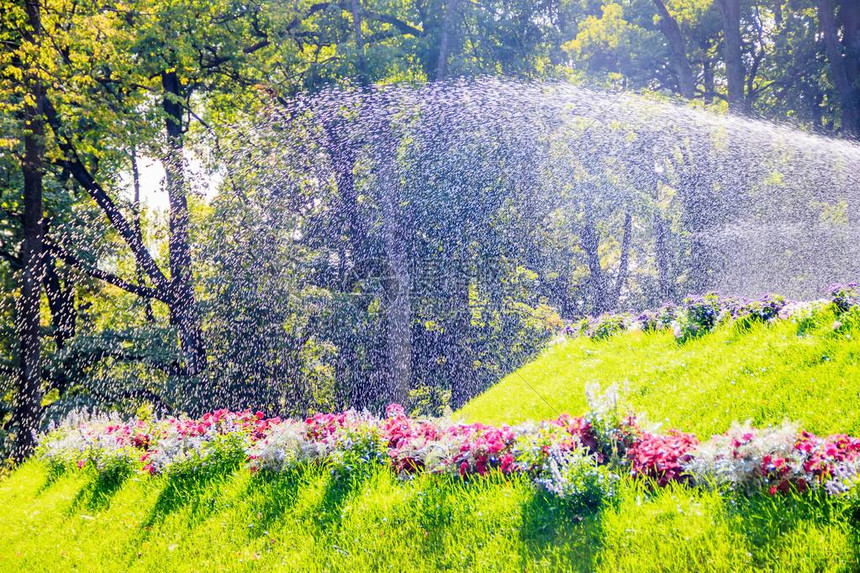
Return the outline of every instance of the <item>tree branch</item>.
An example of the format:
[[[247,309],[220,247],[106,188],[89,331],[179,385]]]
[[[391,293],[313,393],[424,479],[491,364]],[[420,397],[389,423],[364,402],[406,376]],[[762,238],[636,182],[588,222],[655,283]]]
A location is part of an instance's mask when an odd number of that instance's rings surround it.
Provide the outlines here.
[[[129,247],[138,263],[146,272],[155,285],[160,288],[167,286],[168,282],[145,246],[141,237],[123,215],[117,206],[107,193],[97,182],[81,161],[71,141],[63,132],[61,123],[56,110],[49,99],[45,98],[45,114],[51,127],[57,138],[58,143],[66,158],[62,163],[105,213],[111,223]]]
[[[390,25],[399,30],[402,34],[420,37],[424,35],[424,30],[411,25],[407,22],[390,15],[364,10],[363,14],[366,18]]]
[[[22,267],[20,258],[5,249],[4,243],[0,240],[0,258],[7,260],[12,267],[14,269],[18,270]]]
[[[59,259],[72,266],[84,272],[92,277],[106,282],[133,294],[146,298],[155,299],[168,303],[167,298],[164,294],[161,289],[136,284],[125,280],[111,273],[92,266],[71,254],[49,238],[45,238],[45,247]]]

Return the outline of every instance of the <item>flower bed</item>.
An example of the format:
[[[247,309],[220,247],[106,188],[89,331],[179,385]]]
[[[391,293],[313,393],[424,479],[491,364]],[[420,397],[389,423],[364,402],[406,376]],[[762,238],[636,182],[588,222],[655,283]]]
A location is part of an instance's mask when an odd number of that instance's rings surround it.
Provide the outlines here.
[[[676,483],[748,492],[763,491],[773,495],[819,489],[834,497],[857,492],[860,481],[860,439],[843,435],[819,437],[787,425],[762,430],[740,425],[701,444],[693,435],[673,430],[663,433],[646,431],[635,416],[621,412],[614,391],[596,398],[592,391],[590,412],[581,418],[562,416],[556,419],[512,426],[455,423],[445,419],[411,419],[397,404],[389,407],[384,417],[352,411],[335,414],[317,414],[305,420],[267,418],[261,413],[217,411],[196,420],[180,417],[124,421],[112,416],[73,416],[41,437],[38,453],[51,465],[66,468],[92,468],[100,472],[122,469],[154,475],[190,472],[224,463],[231,467],[244,464],[251,472],[283,472],[302,465],[317,464],[331,469],[334,474],[347,476],[374,467],[387,467],[406,480],[418,472],[449,475],[465,480],[490,473],[527,475],[539,489],[582,507],[593,507],[612,497],[614,484],[623,476],[649,480],[654,488]]]
[[[777,294],[768,294],[756,300],[732,297],[722,297],[714,293],[687,296],[679,307],[670,303],[655,311],[645,311],[636,316],[624,313],[616,314],[605,314],[598,317],[588,317],[567,324],[562,332],[569,336],[587,336],[595,340],[601,340],[623,331],[630,330],[656,331],[671,330],[679,341],[683,342],[708,333],[721,323],[732,321],[742,329],[758,322],[764,323],[780,320],[804,320],[817,310],[830,307],[838,316],[860,312],[860,292],[856,283],[831,284],[828,289],[829,301],[792,302]]]

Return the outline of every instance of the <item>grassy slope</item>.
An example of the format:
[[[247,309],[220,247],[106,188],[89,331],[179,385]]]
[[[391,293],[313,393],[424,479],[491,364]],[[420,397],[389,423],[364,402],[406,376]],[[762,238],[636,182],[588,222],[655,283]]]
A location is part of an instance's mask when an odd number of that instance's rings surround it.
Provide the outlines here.
[[[714,493],[679,489],[664,489],[654,496],[626,484],[616,505],[581,520],[540,497],[524,481],[504,482],[494,478],[468,484],[424,478],[402,484],[385,471],[353,484],[335,485],[325,473],[315,469],[273,480],[253,477],[243,470],[192,483],[178,483],[163,479],[131,479],[117,488],[96,484],[84,474],[69,474],[51,479],[38,463],[31,463],[0,482],[3,518],[0,522],[0,571],[133,570],[381,570],[625,570],[630,571],[703,569],[729,571],[775,567],[781,570],[857,570],[860,565],[857,532],[833,509],[803,500],[783,500],[776,505],[764,498],[733,505]]]
[[[725,499],[712,492],[676,488],[650,494],[631,484],[622,485],[617,504],[580,519],[541,497],[524,481],[483,480],[467,484],[425,476],[401,483],[385,470],[350,484],[335,483],[323,470],[313,469],[268,480],[241,470],[187,482],[158,478],[132,478],[120,484],[100,483],[84,472],[51,477],[39,463],[31,462],[0,482],[0,570],[204,570],[377,570],[381,569],[534,570],[750,570],[860,570],[860,527],[841,508],[807,499]],[[543,356],[468,405],[461,413],[472,420],[508,422],[554,414],[523,382],[523,377],[559,409],[580,414],[585,408],[583,388],[586,382],[628,381],[632,405],[654,419],[705,435],[724,430],[732,420],[752,419],[759,424],[794,418],[816,432],[847,431],[860,435],[858,339],[832,336],[827,320],[819,332],[800,338],[791,324],[757,328],[741,337],[729,328],[681,347],[667,335],[624,334],[605,342],[575,340],[551,347]]]
[[[818,328],[799,337],[796,324],[785,322],[773,325],[759,325],[741,334],[730,326],[680,346],[670,333],[650,334],[639,332],[621,334],[600,342],[583,337],[558,343],[545,351],[539,359],[525,366],[465,406],[459,413],[465,419],[490,423],[508,423],[556,416],[556,411],[580,414],[586,410],[585,384],[597,382],[604,388],[617,381],[635,411],[643,413],[648,421],[693,432],[703,439],[726,430],[733,422],[750,420],[759,427],[791,420],[816,433],[845,432],[860,436],[860,330],[835,334],[832,329],[833,319],[826,317]]]

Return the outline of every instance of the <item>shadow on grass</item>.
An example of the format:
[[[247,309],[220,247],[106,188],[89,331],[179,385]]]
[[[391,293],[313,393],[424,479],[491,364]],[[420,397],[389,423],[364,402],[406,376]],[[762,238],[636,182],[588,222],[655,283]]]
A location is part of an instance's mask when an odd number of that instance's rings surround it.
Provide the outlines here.
[[[45,492],[62,477],[67,474],[67,468],[63,466],[59,465],[48,464],[47,466],[46,477],[44,482],[37,491],[36,495],[39,496]]]
[[[122,486],[134,473],[134,469],[130,466],[119,466],[95,473],[94,479],[90,480],[76,495],[68,511],[69,514],[78,512],[83,509],[93,512],[97,512],[108,508],[112,499]]]
[[[327,483],[317,510],[316,524],[322,530],[329,530],[337,526],[341,522],[343,509],[347,501],[353,493],[359,491],[379,469],[372,467],[362,468],[346,474],[332,474]]]
[[[221,492],[221,487],[242,465],[241,461],[230,460],[197,467],[168,475],[164,479],[164,486],[143,525],[145,532],[163,520],[173,512],[190,508],[189,525],[197,523],[205,519],[215,511]]]
[[[524,563],[548,561],[553,569],[594,571],[597,566],[598,557],[603,545],[604,532],[601,522],[602,508],[573,509],[562,499],[540,492],[535,492],[522,508],[522,523],[520,534],[524,554],[522,556]]]
[[[860,500],[830,497],[824,490],[798,494],[780,495],[772,496],[762,493],[746,496],[732,496],[726,493],[725,504],[728,513],[738,525],[740,531],[747,539],[751,547],[755,548],[754,555],[758,557],[753,566],[764,567],[770,563],[759,562],[762,557],[777,551],[780,541],[787,535],[806,532],[811,524],[822,526],[833,526],[846,530],[852,546],[852,554],[847,557],[853,562],[848,565],[851,570],[860,570]]]
[[[418,520],[425,533],[422,553],[427,562],[440,569],[470,569],[477,566],[469,556],[460,555],[449,549],[463,542],[457,537],[470,532],[467,524],[485,511],[484,504],[495,502],[486,497],[488,490],[498,490],[499,495],[505,495],[500,488],[523,489],[525,498],[518,506],[519,516],[513,522],[508,521],[506,509],[496,517],[487,517],[492,523],[483,522],[474,533],[473,543],[477,547],[490,543],[493,536],[514,536],[519,538],[519,563],[508,563],[511,570],[526,568],[535,563],[549,565],[549,570],[594,570],[603,542],[603,528],[601,524],[601,510],[597,508],[576,511],[561,500],[533,490],[528,479],[491,474],[468,483],[455,476],[435,476],[423,484],[419,492],[410,502],[406,515]],[[522,483],[509,483],[520,478]],[[488,515],[493,515],[493,510],[489,509]]]
[[[295,504],[299,491],[306,482],[306,469],[297,469],[281,472],[261,471],[252,477],[242,497],[250,499],[251,510],[256,516],[257,520],[252,531],[252,537],[266,535],[269,531],[284,522],[287,513]]]

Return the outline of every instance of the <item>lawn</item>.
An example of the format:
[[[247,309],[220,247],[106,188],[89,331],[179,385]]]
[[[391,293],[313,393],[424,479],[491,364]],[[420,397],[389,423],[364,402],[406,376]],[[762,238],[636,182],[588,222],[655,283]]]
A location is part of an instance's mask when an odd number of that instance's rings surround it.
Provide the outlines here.
[[[537,494],[525,479],[503,480],[496,475],[467,484],[425,476],[403,483],[385,469],[350,483],[338,483],[318,468],[267,479],[241,470],[182,484],[166,478],[132,478],[117,488],[96,482],[89,473],[71,473],[52,478],[39,463],[30,463],[0,483],[0,498],[5,514],[0,526],[0,569],[7,571],[67,571],[75,568],[91,571],[308,570],[530,570],[683,571],[694,569],[729,571],[768,569],[807,571],[856,570],[860,565],[858,530],[851,526],[850,508],[833,502],[796,498],[774,500],[766,496],[734,501],[709,491],[670,487],[653,494],[629,482],[623,485],[616,503],[597,513],[575,516],[555,501]]]

